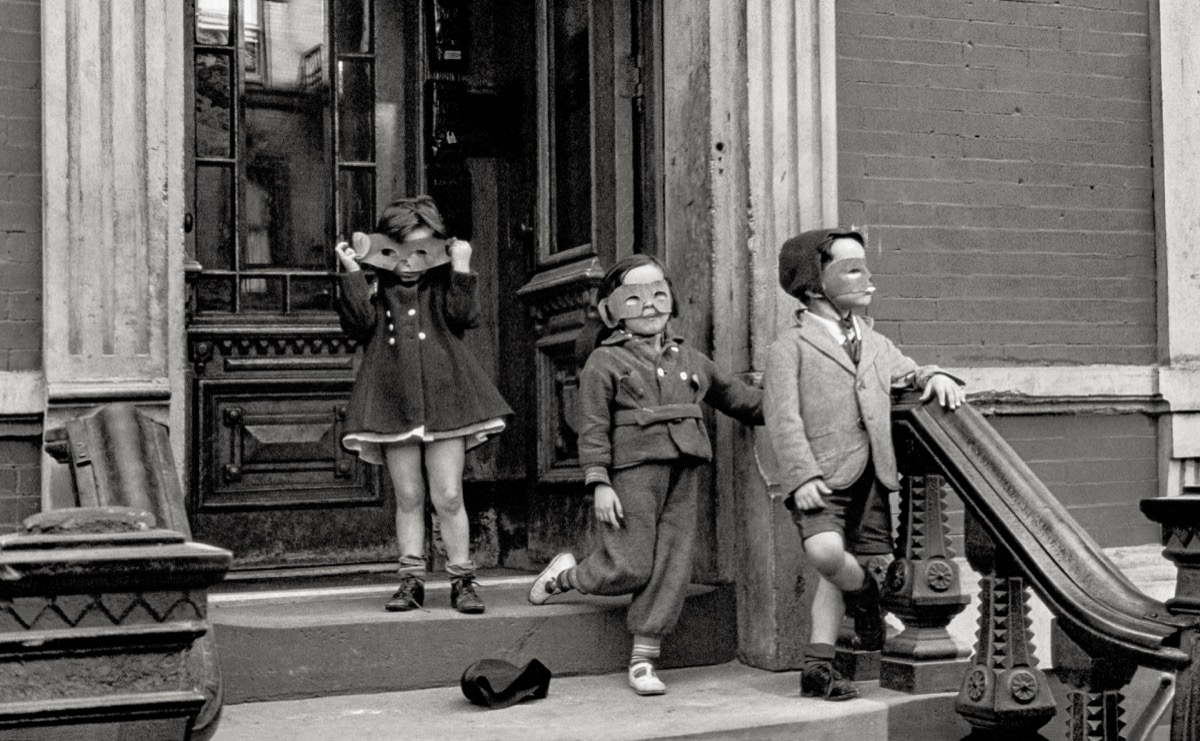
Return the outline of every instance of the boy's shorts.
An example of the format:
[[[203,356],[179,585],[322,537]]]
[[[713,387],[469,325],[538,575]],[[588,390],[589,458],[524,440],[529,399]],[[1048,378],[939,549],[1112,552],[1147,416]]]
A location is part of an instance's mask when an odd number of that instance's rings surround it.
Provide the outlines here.
[[[785,503],[790,512],[803,540],[823,532],[836,532],[842,535],[847,552],[859,555],[889,554],[893,552],[892,523],[888,490],[876,480],[873,463],[869,461],[861,477],[847,488],[834,491],[822,497],[825,507],[819,510],[802,511],[796,508],[794,500],[790,495]]]

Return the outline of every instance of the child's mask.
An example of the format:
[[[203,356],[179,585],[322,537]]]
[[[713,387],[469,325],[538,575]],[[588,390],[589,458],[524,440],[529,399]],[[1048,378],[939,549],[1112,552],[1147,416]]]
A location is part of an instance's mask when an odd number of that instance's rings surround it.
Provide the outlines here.
[[[419,273],[449,262],[448,240],[432,238],[402,242],[396,242],[384,234],[376,233],[367,234],[355,232],[352,238],[352,244],[359,262],[385,272],[398,272]]]
[[[673,301],[668,283],[664,280],[647,283],[623,284],[616,288],[605,298],[598,301],[597,308],[600,317],[607,327],[614,328],[623,320],[643,317],[643,307],[649,302],[659,315],[668,315],[672,312]]]
[[[840,299],[856,294],[867,294],[874,293],[875,289],[870,280],[871,274],[867,268],[865,258],[844,258],[829,263],[825,268],[822,274],[825,297],[831,302],[837,304]],[[851,273],[855,270],[862,272]]]

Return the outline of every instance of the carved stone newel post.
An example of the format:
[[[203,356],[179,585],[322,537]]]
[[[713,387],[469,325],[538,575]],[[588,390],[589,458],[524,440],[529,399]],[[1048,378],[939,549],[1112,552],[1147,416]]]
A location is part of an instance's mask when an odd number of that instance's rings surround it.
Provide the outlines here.
[[[1032,734],[1054,717],[1056,707],[1045,674],[1038,668],[1031,639],[1028,589],[1009,555],[992,541],[969,509],[966,514],[966,536],[968,561],[980,574],[980,609],[978,638],[973,656],[955,703],[956,711],[977,729],[1004,734]]]
[[[1182,496],[1141,500],[1141,509],[1145,515],[1162,526],[1162,542],[1164,546],[1164,556],[1178,567],[1175,597],[1166,602],[1167,608],[1175,615],[1188,616],[1200,622],[1200,495]],[[1200,737],[1200,632],[1194,627],[1184,632],[1180,648],[1191,656],[1192,663],[1189,668],[1178,673],[1171,727],[1171,741],[1197,741]]]
[[[954,690],[958,688],[968,663],[965,659],[968,652],[955,644],[947,630],[948,623],[969,604],[969,596],[962,592],[958,567],[948,542],[948,529],[946,524],[944,479],[940,475],[905,476],[902,484],[899,537],[896,558],[889,567],[884,582],[884,604],[905,626],[901,634],[889,638],[882,653],[880,672],[881,687],[920,694]]]

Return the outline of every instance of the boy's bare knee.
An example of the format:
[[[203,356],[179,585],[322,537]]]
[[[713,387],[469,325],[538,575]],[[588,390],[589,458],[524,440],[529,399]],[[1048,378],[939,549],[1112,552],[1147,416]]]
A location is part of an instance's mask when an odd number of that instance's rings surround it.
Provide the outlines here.
[[[821,533],[804,540],[805,551],[810,561],[821,574],[828,577],[837,573],[845,563],[845,552],[841,537],[836,533]]]

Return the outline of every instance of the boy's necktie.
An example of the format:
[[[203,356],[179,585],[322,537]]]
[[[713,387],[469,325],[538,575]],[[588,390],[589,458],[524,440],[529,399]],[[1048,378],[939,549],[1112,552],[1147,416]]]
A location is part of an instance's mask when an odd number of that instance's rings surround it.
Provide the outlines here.
[[[845,337],[843,345],[853,362],[857,365],[861,357],[861,338],[855,331],[852,314],[848,314],[838,320]]]

